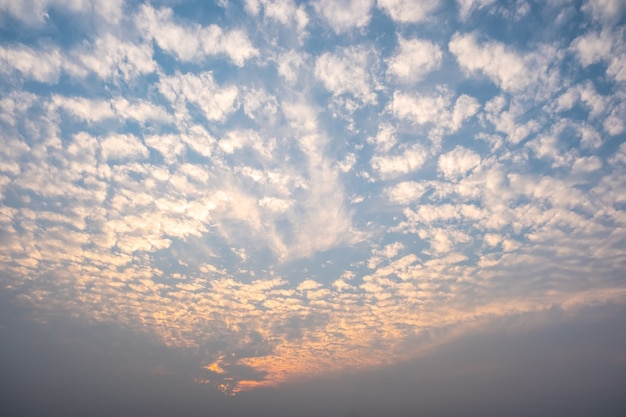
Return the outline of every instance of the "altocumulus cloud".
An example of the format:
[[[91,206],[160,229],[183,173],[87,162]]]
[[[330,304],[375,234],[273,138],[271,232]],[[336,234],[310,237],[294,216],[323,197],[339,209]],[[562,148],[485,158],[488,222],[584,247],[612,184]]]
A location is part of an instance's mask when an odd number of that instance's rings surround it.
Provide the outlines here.
[[[400,366],[464,336],[501,328],[515,319],[540,329],[555,310],[570,320],[582,311],[626,302],[626,49],[623,1],[357,0],[334,1],[250,0],[243,2],[37,1],[0,1],[0,286],[7,311],[16,308],[38,323],[76,322],[79,329],[115,329],[158,352],[145,367],[156,370],[159,361],[180,365],[177,376],[205,390],[254,396],[286,383],[340,375],[402,374]],[[4,330],[20,324],[30,330],[34,325],[5,319]]]

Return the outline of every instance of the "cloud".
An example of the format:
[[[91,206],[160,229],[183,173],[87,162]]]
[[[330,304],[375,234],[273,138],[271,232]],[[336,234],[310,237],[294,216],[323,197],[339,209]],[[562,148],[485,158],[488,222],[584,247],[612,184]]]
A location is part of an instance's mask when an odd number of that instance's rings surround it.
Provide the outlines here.
[[[417,1],[405,0],[377,0],[378,7],[385,11],[395,21],[403,23],[414,23],[427,20],[432,12],[436,10],[439,5],[439,0],[421,0]]]
[[[405,39],[400,36],[398,42],[398,52],[387,61],[388,68],[387,73],[398,78],[400,81],[409,83],[419,81],[426,75],[440,66],[443,54],[440,48],[429,41],[418,39]]]
[[[123,134],[121,135],[117,135],[107,136],[102,142],[102,155],[107,161],[126,160],[144,159],[148,157],[148,150],[138,138],[132,135]]]
[[[329,0],[318,0],[312,5],[315,9],[328,23],[336,33],[342,33],[357,28],[361,28],[367,25],[370,19],[370,10],[373,4],[373,0],[341,0],[337,1]]]
[[[626,131],[626,124],[624,121],[624,116],[626,116],[626,102],[621,102],[612,109],[611,112],[603,124],[604,130],[611,135],[614,136],[618,135]]]
[[[381,124],[378,128],[377,134],[375,136],[368,138],[368,143],[374,143],[378,151],[385,152],[389,151],[392,148],[399,142],[395,134],[396,133],[394,128],[392,125],[385,123],[386,124]]]
[[[166,124],[174,120],[172,116],[161,106],[156,105],[142,99],[135,99],[131,101],[121,97],[114,98],[110,100],[89,99],[82,97],[72,97],[57,95],[53,95],[50,104],[52,109],[57,110],[61,110],[77,119],[91,123],[99,123],[113,119],[134,121],[142,125],[151,124]]]
[[[280,75],[286,79],[289,83],[293,83],[297,80],[299,72],[305,61],[305,58],[302,53],[299,53],[293,50],[292,50],[282,54],[278,57],[278,71]]]
[[[322,376],[376,369],[377,374],[435,348],[448,349],[454,336],[549,314],[572,314],[585,306],[624,302],[623,249],[626,232],[626,170],[623,23],[603,15],[614,3],[582,2],[583,11],[571,9],[572,19],[553,25],[559,0],[546,5],[517,1],[510,10],[487,0],[447,2],[354,1],[305,3],[288,0],[249,0],[243,5],[223,1],[209,9],[192,1],[161,8],[131,2],[121,4],[119,20],[87,16],[100,2],[24,2],[35,12],[50,13],[49,20],[28,22],[24,5],[2,3],[7,41],[0,48],[0,223],[1,297],[28,309],[28,316],[48,324],[53,317],[73,317],[82,324],[122,327],[135,335],[148,335],[186,362],[170,362],[187,382],[195,381],[227,394]],[[492,21],[522,19],[528,33],[493,30]],[[255,393],[228,404],[247,404]],[[5,315],[0,315],[0,331],[7,328]]]
[[[257,15],[262,10],[266,19],[277,21],[285,25],[295,24],[298,32],[302,32],[307,25],[309,19],[304,6],[302,4],[298,6],[291,0],[246,0],[245,5],[246,10],[253,15]]]
[[[464,122],[476,114],[480,107],[478,101],[474,98],[464,94],[457,97],[453,107],[450,93],[444,89],[436,94],[425,95],[413,94],[398,91],[394,92],[393,99],[390,105],[392,113],[399,119],[408,120],[419,125],[424,125],[430,128],[429,136],[435,143],[439,143],[442,135],[453,133],[461,129]]]
[[[480,156],[474,152],[466,148],[458,146],[451,151],[440,156],[438,163],[439,170],[443,173],[444,177],[451,179],[466,175],[467,172],[475,168],[480,164],[481,160]]]
[[[78,47],[68,51],[63,51],[55,47],[39,48],[35,49],[31,47],[19,44],[13,47],[7,48],[0,47],[0,71],[10,74],[15,71],[21,74],[24,78],[48,84],[54,84],[58,82],[61,75],[65,73],[73,77],[84,78],[91,74],[95,74],[103,79],[122,79],[129,81],[141,75],[151,73],[156,70],[156,64],[152,58],[152,48],[146,44],[137,44],[120,40],[108,33],[96,39],[93,43]]]
[[[315,75],[333,95],[341,95],[347,93],[351,94],[358,99],[367,103],[374,103],[377,97],[372,89],[372,77],[367,70],[371,65],[367,64],[371,61],[370,52],[363,48],[349,48],[338,51],[337,54],[325,53],[318,57],[315,64]]]
[[[154,104],[146,100],[137,99],[130,101],[122,97],[118,97],[110,100],[110,106],[118,118],[135,121],[141,124],[153,123],[158,124],[166,124],[174,121],[173,117],[167,112],[163,106]]]
[[[427,189],[423,184],[413,181],[404,181],[406,182],[401,182],[387,189],[387,194],[390,200],[395,203],[402,204],[407,204],[415,201],[422,197]]]
[[[600,61],[608,57],[610,53],[612,44],[612,40],[608,32],[602,32],[601,34],[591,32],[578,37],[572,42],[572,46],[576,51],[583,66],[587,66]]]
[[[539,123],[535,120],[526,116],[523,104],[515,100],[508,102],[503,95],[495,97],[485,104],[486,119],[493,124],[496,130],[505,134],[508,141],[514,144],[518,144],[532,134],[539,130]]]
[[[298,208],[300,215],[292,221],[294,225],[291,239],[288,243],[290,247],[288,258],[308,257],[317,252],[327,250],[342,244],[353,243],[364,237],[352,231],[352,224],[351,215],[345,206],[346,202],[345,193],[338,174],[326,152],[328,137],[318,131],[316,110],[305,102],[298,103],[284,103],[282,108],[292,128],[300,134],[299,147],[306,156],[306,174],[309,179],[307,189]],[[333,207],[332,211],[326,208]]]
[[[174,105],[179,112],[177,116],[184,119],[188,118],[187,103],[192,103],[196,105],[201,109],[207,120],[214,121],[222,121],[231,113],[236,110],[238,91],[237,87],[233,85],[222,87],[215,82],[211,72],[203,72],[198,74],[187,73],[161,78],[158,86],[160,93]]]
[[[168,8],[158,9],[158,10],[143,4],[135,18],[135,23],[145,37],[149,39],[154,39],[160,48],[184,61],[201,61],[207,56],[211,56],[225,54],[236,66],[243,66],[246,61],[258,56],[259,52],[252,44],[244,31],[236,29],[229,31],[225,31],[218,26],[213,24],[205,27],[197,25],[181,25],[175,22],[172,10]]]
[[[589,83],[579,84],[570,88],[557,99],[553,104],[555,111],[565,111],[570,110],[580,101],[588,108],[590,117],[596,117],[603,113],[607,106],[607,98],[599,94],[598,93],[593,85]]]
[[[570,46],[572,50],[574,50],[584,68],[597,63],[603,63],[607,64],[606,73],[615,80],[621,82],[626,81],[626,45],[623,40],[623,29],[613,31],[606,29],[599,33],[592,31],[580,36],[573,40]]]
[[[61,72],[62,64],[62,57],[60,51],[56,48],[46,51],[39,51],[26,46],[21,45],[16,47],[8,48],[0,46],[1,71],[7,74],[17,71],[25,77],[39,82],[54,83],[58,81]]]
[[[138,77],[138,76],[155,72],[157,67],[152,57],[153,53],[152,47],[146,43],[138,43],[130,41],[123,41],[107,33],[99,37],[88,47],[78,48],[70,52],[70,57],[66,58],[64,66],[67,72],[73,75],[86,76],[85,72],[92,72],[103,79],[114,79],[121,78],[127,81]]]
[[[278,111],[278,104],[276,98],[262,89],[252,89],[244,93],[243,102],[244,111],[251,119],[270,124],[272,123],[276,116]]]
[[[575,160],[572,166],[572,174],[586,174],[591,173],[598,170],[602,168],[603,164],[599,157],[595,156],[591,156],[587,157],[583,157]]]
[[[421,125],[429,123],[435,123],[448,117],[446,111],[449,104],[449,98],[446,94],[427,96],[423,95],[419,95],[401,92],[395,92],[393,98],[393,113],[399,118],[404,119],[408,119],[416,123]]]
[[[472,13],[478,10],[482,9],[491,5],[496,1],[494,0],[457,0],[459,11],[459,16],[461,20],[466,20],[470,17]]]
[[[603,23],[614,24],[618,22],[620,18],[626,10],[626,7],[622,1],[618,0],[586,0],[580,9],[590,14],[594,19]]]
[[[426,161],[429,155],[428,151],[420,145],[414,145],[397,154],[382,156],[374,156],[371,160],[371,166],[382,178],[392,178],[415,171],[421,168]]]
[[[286,212],[292,207],[294,202],[289,200],[279,198],[271,197],[263,197],[259,202],[260,206],[276,212]]]
[[[555,56],[553,51],[546,50],[541,53],[533,52],[522,54],[497,41],[491,41],[480,43],[475,33],[463,34],[457,33],[452,36],[448,46],[450,51],[456,58],[461,68],[469,74],[481,73],[488,77],[499,87],[506,91],[519,92],[541,81],[545,83],[550,80],[549,68],[551,56]]]
[[[180,155],[182,155],[185,151],[185,145],[178,135],[163,135],[157,136],[151,135],[153,136],[145,136],[144,138],[146,145],[158,151],[162,156],[165,162],[169,164],[175,163]]]
[[[110,103],[104,100],[90,100],[83,97],[67,97],[59,95],[52,96],[52,104],[57,108],[65,111],[78,119],[93,123],[96,122],[101,122],[107,119],[111,119],[116,116],[112,108]]]
[[[19,2],[14,2],[10,0],[2,0],[0,3],[0,9],[5,11],[28,25],[37,26],[42,25],[49,17],[48,11],[52,9],[60,10],[71,13],[78,13],[86,15],[92,14],[101,18],[106,22],[110,24],[115,24],[119,22],[123,16],[124,0],[88,0],[84,1],[64,0],[27,0]]]

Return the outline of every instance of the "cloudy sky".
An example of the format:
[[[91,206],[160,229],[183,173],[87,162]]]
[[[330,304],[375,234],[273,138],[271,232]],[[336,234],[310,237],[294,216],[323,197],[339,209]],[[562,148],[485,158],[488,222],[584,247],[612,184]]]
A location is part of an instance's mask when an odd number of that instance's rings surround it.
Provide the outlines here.
[[[546,411],[618,416],[626,412],[618,387],[626,385],[626,4],[623,0],[219,0],[0,0],[0,356],[3,406],[14,415],[208,415],[323,415],[349,417],[383,415],[510,415]]]

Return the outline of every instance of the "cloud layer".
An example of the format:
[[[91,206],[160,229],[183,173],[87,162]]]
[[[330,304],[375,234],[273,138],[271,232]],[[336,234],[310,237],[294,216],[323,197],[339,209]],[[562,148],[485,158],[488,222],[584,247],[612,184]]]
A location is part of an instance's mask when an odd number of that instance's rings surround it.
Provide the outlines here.
[[[228,393],[346,370],[391,365],[414,357],[449,336],[515,315],[530,314],[557,308],[568,311],[608,302],[623,303],[626,230],[626,49],[621,1],[518,3],[511,8],[492,1],[315,1],[308,3],[263,0],[192,6],[61,0],[0,3],[0,23],[5,38],[0,46],[0,289],[44,321],[52,316],[78,317],[86,323],[115,323],[198,358],[193,378]],[[510,24],[531,28],[517,35],[504,29]],[[68,29],[63,22],[83,22]]]

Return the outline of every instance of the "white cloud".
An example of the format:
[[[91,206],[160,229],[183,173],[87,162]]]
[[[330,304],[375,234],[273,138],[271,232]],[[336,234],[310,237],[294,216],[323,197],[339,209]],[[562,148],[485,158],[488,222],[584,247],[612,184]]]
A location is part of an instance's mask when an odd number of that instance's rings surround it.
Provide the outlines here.
[[[473,151],[458,145],[451,151],[440,156],[438,163],[439,169],[447,179],[454,179],[464,175],[469,171],[475,168],[480,164],[481,160],[480,156]]]
[[[163,124],[174,121],[172,117],[163,107],[146,100],[137,99],[130,101],[122,97],[118,97],[111,100],[110,105],[113,110],[120,119],[128,120],[132,120],[142,124],[149,122],[154,122],[159,124]]]
[[[355,153],[350,153],[346,155],[346,157],[342,160],[337,162],[337,166],[339,170],[345,173],[349,172],[354,166],[357,161],[357,157]]]
[[[626,131],[626,101],[624,101],[614,107],[609,115],[605,120],[603,124],[604,130],[611,135],[615,136],[620,134]]]
[[[206,130],[205,128],[199,125],[193,125],[180,135],[181,139],[188,147],[202,156],[209,157],[213,154],[213,151],[216,141]]]
[[[422,167],[427,160],[429,155],[428,151],[419,145],[415,144],[398,154],[392,155],[377,155],[372,158],[370,163],[373,169],[383,178],[392,178],[415,171]]]
[[[278,60],[278,71],[281,76],[290,83],[294,83],[297,79],[301,69],[305,61],[305,55],[295,50],[292,50],[285,53],[279,55]]]
[[[116,134],[105,137],[101,142],[102,154],[107,161],[118,161],[139,160],[147,158],[149,155],[149,151],[138,137],[128,134]]]
[[[452,115],[451,123],[451,127],[452,131],[456,131],[460,129],[463,122],[476,114],[480,107],[480,105],[477,100],[473,97],[469,96],[465,94],[461,94],[457,99],[455,103]]]
[[[262,89],[251,89],[243,92],[243,106],[245,114],[252,119],[261,122],[271,124],[275,117],[278,111],[277,99],[266,91]]]
[[[503,239],[501,235],[496,234],[492,233],[486,233],[484,237],[484,241],[485,245],[492,247],[494,247],[498,245],[502,242]]]
[[[357,98],[367,103],[372,103],[376,102],[376,96],[372,89],[372,77],[368,72],[370,60],[370,52],[362,48],[346,48],[333,55],[327,52],[318,57],[315,64],[315,75],[333,95],[339,95],[347,93],[353,94]]]
[[[622,53],[612,58],[608,68],[607,69],[607,74],[612,77],[617,81],[622,82],[626,81],[626,52],[622,52]]]
[[[493,124],[497,131],[505,133],[509,142],[514,144],[518,144],[540,128],[539,123],[535,120],[531,119],[527,120],[525,106],[514,99],[509,102],[501,95],[495,97],[485,104],[486,119]]]
[[[109,34],[104,34],[92,43],[80,46],[68,51],[62,51],[55,47],[41,45],[36,49],[23,45],[7,48],[0,46],[0,71],[7,73],[16,71],[22,74],[25,78],[49,84],[57,83],[61,74],[66,73],[73,77],[83,78],[92,73],[106,80],[121,78],[127,81],[144,74],[156,71],[156,63],[152,58],[152,49],[150,45],[143,43],[125,42]]]
[[[471,240],[470,236],[460,231],[453,228],[444,228],[430,227],[426,229],[421,229],[418,233],[421,238],[429,242],[431,248],[435,254],[441,254],[448,253],[455,249],[458,244],[470,242]]]
[[[264,13],[265,18],[280,22],[282,24],[286,25],[295,24],[297,30],[301,31],[308,25],[308,17],[303,4],[296,6],[293,0],[245,0],[245,6],[246,10],[253,15],[257,15],[262,9]]]
[[[321,287],[321,284],[313,280],[309,279],[307,279],[299,284],[296,288],[300,291],[304,291],[317,289],[317,288]]]
[[[186,102],[190,102],[199,106],[208,120],[213,121],[222,121],[231,113],[236,110],[238,91],[237,87],[233,86],[220,87],[214,80],[211,72],[203,72],[198,74],[186,73],[188,74],[179,74],[169,77],[161,77],[158,88],[160,92],[172,103],[185,106]]]
[[[167,8],[157,10],[144,4],[135,18],[135,23],[145,37],[154,39],[160,48],[184,61],[199,61],[208,56],[224,54],[228,56],[235,65],[243,66],[246,61],[259,55],[258,51],[252,44],[244,31],[236,29],[230,31],[226,31],[214,24],[204,27],[197,25],[180,25],[175,22],[172,10]]]
[[[347,210],[344,186],[341,182],[339,174],[333,160],[326,153],[329,138],[318,130],[317,109],[305,100],[296,102],[285,102],[281,104],[282,110],[286,117],[293,132],[297,132],[299,148],[307,158],[299,169],[307,179],[305,187],[301,187],[302,193],[291,216],[293,227],[285,241],[288,248],[281,256],[284,260],[310,256],[317,252],[327,250],[343,244],[356,242],[363,237],[352,228],[352,213]]]
[[[262,2],[262,0],[244,0],[244,4],[245,10],[249,13],[253,15],[258,15],[261,10]]]
[[[367,264],[368,268],[373,269],[378,266],[386,260],[388,261],[395,257],[404,249],[404,245],[400,242],[395,242],[386,245],[381,249],[372,248],[372,254],[373,256],[368,259]],[[384,269],[379,269],[376,274],[385,274]],[[395,269],[396,265],[392,265],[389,269]],[[414,261],[413,257],[410,255],[411,263]]]
[[[48,12],[51,8],[60,9],[73,13],[88,14],[92,14],[102,18],[105,22],[114,24],[119,22],[123,15],[123,11],[125,0],[23,0],[19,1],[5,0],[0,0],[0,10],[5,10],[18,19],[30,25],[42,25],[48,17]]]
[[[376,136],[368,138],[368,142],[376,144],[376,150],[380,152],[387,152],[396,145],[398,141],[396,136],[394,127],[389,124],[385,123],[385,124],[380,125]]]
[[[612,47],[612,40],[608,32],[603,32],[599,33],[593,32],[589,32],[576,38],[571,45],[577,53],[581,63],[585,67],[600,61],[609,57]]]
[[[61,109],[79,119],[92,123],[98,123],[108,119],[131,120],[142,124],[150,123],[163,124],[173,121],[172,117],[168,114],[164,108],[144,100],[137,99],[130,101],[122,97],[118,97],[114,98],[109,101],[93,99],[89,99],[82,97],[70,97],[54,95],[51,101],[52,108]]]
[[[582,157],[575,160],[572,166],[572,174],[586,174],[594,172],[602,168],[602,162],[600,158],[594,155],[586,157]]]
[[[80,97],[68,97],[57,95],[52,96],[52,104],[56,107],[62,109],[80,119],[89,122],[100,122],[106,119],[117,117],[109,102],[102,100],[91,100]]]
[[[89,47],[78,48],[70,52],[71,59],[66,59],[64,66],[70,74],[84,76],[83,72],[88,71],[93,72],[103,79],[115,79],[121,76],[126,81],[155,71],[157,66],[152,57],[153,51],[149,44],[129,41],[123,41],[107,33],[96,39]]]
[[[480,44],[475,33],[465,34],[456,33],[449,43],[449,50],[456,58],[460,66],[470,74],[481,73],[485,75],[501,88],[508,91],[519,92],[541,80],[543,84],[550,84],[552,80],[548,72],[550,60],[555,58],[555,51],[546,50],[524,54],[521,54],[502,43],[495,41],[485,42]]]
[[[58,81],[62,68],[62,61],[63,57],[58,49],[54,47],[48,48],[48,50],[39,50],[21,45],[16,47],[8,48],[0,45],[0,71],[10,75],[13,71],[17,71],[27,78],[40,82],[48,83],[52,84]]]
[[[578,84],[569,88],[565,93],[558,97],[550,107],[557,111],[566,111],[572,109],[578,101],[581,101],[589,108],[591,117],[596,117],[603,113],[608,103],[607,97],[598,94],[593,84],[588,82],[584,83]]]
[[[184,174],[188,177],[201,184],[208,184],[210,176],[205,166],[194,164],[188,163],[184,163],[180,166],[179,171]]]
[[[71,141],[67,148],[69,164],[68,165],[71,171],[78,173],[83,173],[95,176],[106,176],[100,166],[98,166],[97,153],[100,146],[97,139],[84,132],[79,132],[73,136]]]
[[[400,242],[395,242],[387,245],[380,250],[373,250],[373,254],[380,256],[383,256],[390,259],[396,257],[405,246]]]
[[[609,163],[612,165],[622,165],[626,166],[626,142],[625,142],[620,145],[620,146],[616,152],[609,159]]]
[[[585,148],[592,148],[590,149],[598,148],[602,143],[602,137],[599,132],[592,127],[583,123],[582,125],[578,126],[577,128],[581,138],[581,145]]]
[[[541,133],[531,140],[527,142],[526,146],[534,152],[537,157],[551,161],[554,168],[561,167],[570,166],[576,156],[571,152],[565,152],[565,146],[566,146],[560,138],[568,124],[564,123],[556,123],[549,131]]]
[[[413,181],[404,181],[406,182],[401,182],[393,186],[386,189],[386,194],[391,202],[399,204],[409,204],[421,198],[427,190],[427,188],[424,184]]]
[[[408,119],[418,124],[434,123],[438,124],[445,121],[448,117],[449,97],[443,94],[439,95],[427,96],[398,92],[394,92],[392,104],[392,108],[394,115],[399,118],[404,119]]]
[[[570,46],[576,53],[581,63],[584,67],[600,62],[609,64],[606,70],[607,75],[620,82],[626,81],[626,42],[624,42],[624,33],[623,29],[611,30],[605,29],[600,32],[595,32],[591,31],[574,39]]]
[[[439,4],[439,0],[377,0],[378,7],[382,9],[391,16],[392,19],[398,22],[405,23],[413,23],[423,21],[428,19],[431,13],[435,11]]]
[[[147,146],[156,150],[160,153],[167,164],[172,164],[178,161],[179,156],[185,152],[185,146],[179,136],[174,134],[168,135],[152,135],[144,136],[144,140]]]
[[[622,0],[586,0],[584,4],[582,5],[581,10],[591,14],[595,20],[605,23],[613,24],[618,22],[622,16],[626,11],[626,3]]]
[[[459,16],[462,20],[466,20],[474,11],[479,10],[488,6],[489,6],[495,2],[495,0],[457,0],[459,11]]]
[[[429,41],[416,38],[414,39],[406,39],[399,35],[397,53],[387,61],[388,68],[387,73],[398,78],[400,81],[411,83],[421,80],[425,75],[438,68],[441,64],[443,54],[440,48],[436,45]]]
[[[259,202],[259,206],[270,210],[276,212],[287,212],[295,203],[291,200],[273,197],[263,197]]]
[[[462,127],[464,122],[476,114],[480,107],[478,101],[474,98],[464,94],[460,95],[452,105],[452,94],[445,88],[438,88],[436,94],[426,95],[396,91],[393,95],[392,101],[388,104],[388,108],[397,119],[403,119],[422,126],[428,133],[428,137],[436,148],[440,147],[444,135],[457,132]]]
[[[249,147],[257,151],[259,155],[261,155],[267,158],[271,158],[271,155],[274,149],[274,143],[271,141],[264,141],[262,137],[254,130],[233,130],[225,134],[218,142],[218,146],[225,154],[232,154],[236,151],[244,148],[245,147]]]
[[[370,10],[374,0],[317,0],[313,5],[316,11],[323,16],[335,32],[339,33],[348,31],[354,28],[360,28],[365,26],[369,23],[370,17]]]

